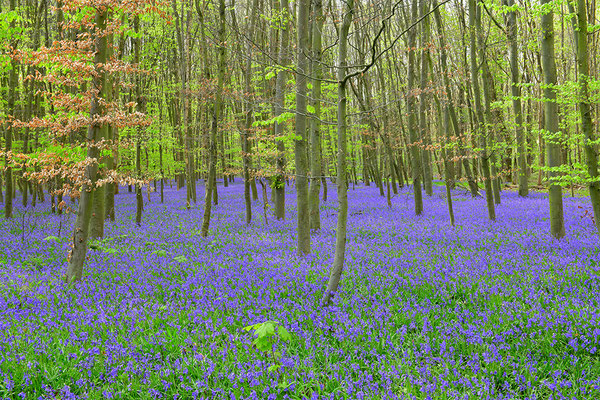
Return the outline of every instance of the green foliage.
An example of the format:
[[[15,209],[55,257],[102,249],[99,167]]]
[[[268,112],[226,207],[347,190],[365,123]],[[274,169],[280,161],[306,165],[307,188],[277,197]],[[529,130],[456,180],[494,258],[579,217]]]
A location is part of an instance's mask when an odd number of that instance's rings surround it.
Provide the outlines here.
[[[176,261],[180,263],[187,263],[188,261],[187,257],[184,256],[184,255],[181,255],[174,257],[174,261]]]
[[[283,112],[278,116],[274,116],[274,117],[267,120],[258,120],[254,121],[252,125],[255,127],[258,126],[267,126],[271,125],[275,123],[281,124],[288,121],[292,120],[295,118],[295,114],[291,112]]]
[[[154,254],[160,257],[166,257],[167,255],[167,251],[163,249],[159,249],[157,250],[152,252],[151,254]]]
[[[273,189],[279,189],[285,186],[285,180],[280,176],[275,176],[271,181],[271,183],[270,184]]]
[[[20,24],[23,19],[21,15],[18,11],[2,11],[0,14],[0,46],[7,49],[11,42],[17,42],[22,41],[25,37],[23,29]],[[11,60],[6,51],[2,51],[0,54],[0,72],[4,73],[12,69]],[[12,23],[16,26],[11,26]]]
[[[99,240],[91,240],[89,243],[89,248],[96,251],[101,252],[112,255],[116,255],[119,251],[117,248],[106,246],[112,241],[110,237],[105,239]]]
[[[292,337],[288,330],[276,321],[268,321],[259,323],[244,327],[243,330],[247,332],[252,332],[254,337],[252,344],[260,353],[265,354],[273,362],[268,368],[268,372],[273,372],[280,371],[282,368],[280,361],[282,356],[281,352],[274,350],[277,338],[282,341],[287,343],[291,341]],[[292,384],[287,382],[286,376],[282,374],[282,379],[278,385],[280,388],[284,389],[290,386]]]
[[[50,258],[45,256],[36,255],[36,256],[29,257],[24,263],[24,266],[30,267],[31,269],[35,269],[40,270],[47,266],[51,265],[55,260],[54,258]]]
[[[279,323],[275,321],[268,321],[244,327],[243,329],[248,332],[253,331],[255,338],[253,341],[253,345],[260,351],[265,352],[272,350],[275,338],[278,337],[284,342],[288,342],[292,337],[285,327],[278,325]],[[281,354],[276,353],[280,358]],[[277,328],[277,332],[276,334],[275,328]]]

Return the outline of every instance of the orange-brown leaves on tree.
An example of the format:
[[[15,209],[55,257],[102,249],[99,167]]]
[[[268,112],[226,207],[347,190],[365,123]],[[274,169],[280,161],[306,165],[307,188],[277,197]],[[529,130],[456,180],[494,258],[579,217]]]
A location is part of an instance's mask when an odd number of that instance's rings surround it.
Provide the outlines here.
[[[131,128],[146,127],[152,123],[152,119],[135,109],[136,102],[118,103],[119,96],[107,97],[103,85],[110,84],[113,90],[130,90],[136,82],[125,77],[151,73],[138,66],[119,59],[121,49],[111,42],[113,37],[124,34],[128,27],[126,22],[141,14],[152,14],[165,19],[167,6],[163,1],[147,0],[68,0],[60,3],[65,17],[60,27],[64,31],[77,32],[73,40],[58,40],[34,50],[18,49],[16,45],[8,52],[11,59],[24,66],[36,67],[24,77],[24,81],[34,81],[38,83],[36,92],[48,105],[46,115],[20,120],[7,115],[2,122],[14,128],[27,128],[42,134],[45,140],[52,145],[33,154],[21,154],[17,151],[0,152],[0,156],[6,156],[6,166],[23,169],[25,178],[42,183],[61,182],[59,187],[53,187],[53,193],[78,197],[83,187],[90,187],[91,183],[85,172],[87,167],[99,161],[94,157],[84,156],[79,148],[93,148],[99,151],[115,151],[133,146],[131,140],[123,139],[114,141],[101,138],[89,140],[83,132],[100,127]],[[110,171],[104,170],[101,165],[95,185],[110,183],[133,184],[146,184],[148,179],[131,177],[128,172]],[[97,58],[99,52],[105,51],[110,48],[109,57]],[[120,79],[111,79],[118,74]],[[99,20],[98,13],[104,15]]]

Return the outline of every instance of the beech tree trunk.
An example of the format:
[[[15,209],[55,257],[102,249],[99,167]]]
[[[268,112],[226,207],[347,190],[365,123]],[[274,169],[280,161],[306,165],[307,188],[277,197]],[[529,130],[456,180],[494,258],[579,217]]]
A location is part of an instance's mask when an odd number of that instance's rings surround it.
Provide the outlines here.
[[[470,59],[470,69],[475,109],[476,127],[476,131],[480,138],[481,154],[481,167],[484,181],[488,214],[490,220],[495,221],[496,218],[492,184],[489,163],[489,156],[487,150],[487,132],[485,124],[484,113],[481,101],[481,95],[479,81],[479,75],[480,71],[477,56],[476,35],[480,28],[481,13],[478,11],[477,0],[469,0],[469,16],[470,38],[470,49],[469,53]]]
[[[308,21],[309,7],[309,0],[299,0],[297,6],[297,66],[298,72],[296,76],[296,128],[295,151],[295,163],[296,175],[295,179],[297,198],[297,250],[299,255],[304,255],[310,253],[310,226],[308,194],[308,164],[306,147],[307,125],[307,75],[309,71],[308,44],[309,25]]]
[[[93,193],[92,212],[90,222],[89,233],[90,239],[98,239],[104,237],[104,225],[106,214],[106,207],[105,203],[106,199],[106,185],[102,185],[98,187],[94,187]],[[110,87],[111,83],[107,73],[102,73],[100,84],[101,85],[99,97],[108,101],[110,100]],[[108,139],[109,131],[108,133],[109,125],[104,123],[99,129],[98,136],[95,140]],[[104,57],[107,61],[109,56],[109,46],[108,39],[110,36],[105,39],[106,53]],[[106,157],[101,156],[100,161],[104,164],[106,164]]]
[[[135,186],[136,200],[136,222],[137,226],[141,226],[143,207],[142,185],[138,182]],[[141,169],[141,142],[142,128],[138,127],[137,131],[136,146],[136,156],[135,161],[136,177],[138,180],[142,180]],[[142,84],[138,73],[136,80],[136,99],[138,112],[145,112],[145,99],[142,98],[141,91],[141,86]],[[134,41],[134,63],[139,66],[140,60],[140,52],[141,40],[138,36]],[[139,33],[139,16],[136,15],[134,19],[134,29],[137,35]],[[181,104],[185,109],[186,105]],[[184,114],[184,121],[186,119]]]
[[[338,55],[337,78],[338,82],[337,129],[338,136],[337,171],[336,184],[337,182],[338,210],[336,232],[336,244],[334,258],[327,287],[321,299],[321,304],[324,308],[329,305],[339,286],[344,265],[347,234],[347,218],[348,208],[347,191],[348,187],[346,169],[347,140],[346,139],[347,123],[346,119],[347,109],[346,87],[347,81],[347,51],[348,35],[354,12],[354,0],[347,0],[342,24],[339,31],[338,46]]]
[[[506,15],[507,36],[509,43],[509,57],[511,72],[511,88],[512,104],[515,121],[515,133],[517,145],[518,185],[518,190],[519,196],[528,197],[528,177],[526,157],[525,137],[524,133],[523,118],[521,99],[521,89],[519,85],[519,77],[518,50],[517,41],[518,35],[517,28],[516,13],[512,8],[514,5],[514,0],[505,0],[505,5],[511,9]]]
[[[447,151],[444,145],[442,145],[442,156],[444,163],[445,186],[446,190],[447,202],[449,214],[452,226],[456,225],[455,224],[455,219],[452,200],[452,194],[451,190],[454,185],[454,178],[451,173],[451,161],[449,161],[447,155]],[[443,129],[446,133],[446,139],[449,143],[449,138],[450,122],[449,124],[450,117],[450,113],[448,107],[443,108]]]
[[[600,235],[600,181],[598,171],[598,156],[594,142],[598,140],[593,131],[592,111],[590,102],[589,83],[590,76],[589,71],[588,46],[588,26],[586,4],[585,0],[577,0],[577,33],[575,31],[577,48],[578,80],[580,88],[580,96],[579,109],[582,121],[581,128],[584,135],[584,146],[586,157],[586,165],[590,180],[588,185],[596,227]]]
[[[321,83],[321,79],[323,75],[321,62],[322,31],[324,23],[323,9],[322,0],[314,0],[313,6],[312,37],[312,70],[314,77],[312,81],[312,98],[315,118],[313,118],[310,125],[311,147],[311,156],[310,160],[311,176],[311,181],[309,191],[310,225],[310,230],[319,230],[321,227],[319,205],[320,207],[320,201],[319,197],[321,185],[322,167],[321,156],[322,158],[320,127]]]
[[[409,150],[411,162],[411,169],[413,184],[415,214],[420,216],[423,212],[422,183],[422,174],[421,149],[415,115],[417,111],[415,96],[411,92],[415,87],[415,72],[416,32],[416,28],[412,27],[408,32],[408,66],[407,89],[407,102],[408,124],[409,135],[410,139]],[[412,4],[412,21],[418,20],[418,6],[416,0]]]
[[[291,17],[288,0],[281,0],[282,23],[280,28],[281,30],[281,38],[278,58],[278,62],[282,69],[277,72],[275,94],[275,101],[274,112],[276,118],[283,113],[285,93],[285,86],[288,74],[285,68],[290,62],[291,49],[289,45],[289,20]],[[280,219],[285,219],[285,169],[286,165],[285,150],[285,145],[283,139],[285,124],[282,122],[275,121],[274,131],[277,149],[277,154],[276,163],[277,173],[272,184],[275,195],[275,218]]]
[[[87,165],[85,170],[84,181],[80,196],[77,216],[75,222],[70,253],[68,259],[68,266],[65,278],[67,282],[77,281],[82,278],[83,268],[88,246],[89,225],[91,218],[95,186],[97,178],[99,149],[94,143],[100,139],[103,125],[93,120],[104,113],[104,100],[100,97],[103,93],[102,84],[106,82],[106,72],[100,68],[93,80],[94,85],[99,91],[99,95],[92,95],[90,110],[90,118],[93,122],[88,126],[87,137],[88,144],[87,151]],[[94,39],[96,51],[94,59],[95,65],[103,65],[107,60],[107,36],[102,34]],[[97,31],[102,33],[106,30],[107,14],[106,8],[97,10],[95,17],[95,23]]]
[[[115,190],[118,185],[118,182],[108,182],[105,186],[105,213],[104,218],[115,222]],[[116,145],[118,137],[118,128],[110,124],[106,127],[106,137],[110,146],[113,147]],[[106,94],[107,102],[112,102],[114,98],[114,79],[108,77],[107,80]],[[114,148],[110,148],[110,154],[104,160],[108,172],[115,169],[115,157]],[[112,46],[109,46],[107,50],[107,58],[110,59],[113,53]],[[113,34],[110,34],[107,39],[109,44],[112,44],[114,39]]]
[[[491,107],[492,102],[497,101],[496,97],[492,74],[491,74],[487,60],[485,40],[483,36],[483,31],[480,22],[477,29],[478,45],[481,62],[484,102],[484,113],[485,119],[490,126],[490,129],[486,129],[486,142],[488,145],[487,153],[490,167],[494,204],[501,204],[500,191],[500,176],[497,167],[497,149],[493,149],[496,142],[495,130],[499,125],[499,119],[497,109],[493,113]]]
[[[431,141],[427,125],[427,119],[426,115],[428,98],[427,92],[428,80],[429,44],[429,35],[430,31],[429,18],[425,16],[429,9],[428,0],[419,0],[420,4],[420,14],[423,19],[421,23],[421,58],[420,81],[420,87],[421,91],[419,95],[419,122],[420,140],[423,146],[422,153],[423,178],[426,195],[433,196],[433,175],[431,161],[431,153],[430,149]]]
[[[251,180],[249,167],[250,161],[250,151],[249,138],[252,127],[253,110],[252,103],[252,95],[253,91],[252,84],[252,43],[248,40],[246,48],[246,54],[247,60],[244,75],[245,88],[244,92],[248,97],[245,102],[245,123],[244,130],[241,135],[243,170],[244,186],[245,211],[245,220],[248,225],[251,221],[252,217],[251,190]],[[256,16],[258,9],[258,0],[252,0],[252,4],[249,8],[250,18],[249,32],[247,33],[252,41],[254,35],[256,22]]]
[[[209,144],[209,171],[206,183],[203,220],[201,228],[201,236],[206,237],[209,230],[212,202],[215,197],[216,189],[217,138],[219,123],[221,117],[222,107],[222,101],[226,62],[225,23],[225,0],[219,0],[218,52],[218,62],[217,85],[212,112],[212,123]]]
[[[550,215],[551,235],[558,239],[562,238],[565,234],[562,189],[556,181],[561,173],[556,169],[562,165],[558,121],[558,106],[556,100],[556,91],[553,86],[557,84],[554,39],[554,12],[550,9],[541,15],[541,53],[544,82],[545,86],[543,90],[544,100],[544,126],[546,146],[547,165],[549,169],[549,193]],[[548,4],[551,0],[541,0],[542,5]]]
[[[6,219],[12,218],[13,214],[13,182],[12,169],[9,158],[6,154],[4,158],[5,164],[5,175],[4,179],[6,187],[6,193],[4,205],[4,214]],[[8,85],[7,109],[12,116],[15,117],[15,105],[16,89],[18,85],[17,64],[15,60],[11,58],[11,68],[9,72]],[[5,151],[8,152],[12,151],[12,142],[14,129],[11,122],[9,120],[5,132]],[[9,0],[9,11],[15,11],[16,7],[16,0]],[[14,38],[11,42],[11,47],[16,49],[17,43]],[[11,29],[15,29],[15,20],[13,19],[9,24]]]

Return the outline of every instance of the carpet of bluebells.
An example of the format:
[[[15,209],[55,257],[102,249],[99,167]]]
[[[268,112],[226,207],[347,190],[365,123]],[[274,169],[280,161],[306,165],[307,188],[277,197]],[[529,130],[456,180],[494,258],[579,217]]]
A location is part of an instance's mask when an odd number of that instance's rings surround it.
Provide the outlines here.
[[[336,212],[335,191],[330,187],[330,198],[322,206],[322,230],[312,235],[312,254],[302,259],[295,254],[295,193],[289,188],[286,221],[264,220],[262,199],[254,203],[254,222],[248,226],[244,223],[243,186],[238,183],[226,188],[219,186],[219,204],[214,211],[209,238],[200,237],[202,206],[185,208],[185,190],[166,189],[164,205],[155,192],[147,199],[142,227],[135,225],[135,196],[123,189],[117,197],[117,222],[107,223],[105,240],[92,243],[83,282],[67,285],[62,280],[74,215],[50,215],[48,200],[34,208],[17,208],[13,221],[0,221],[0,399],[591,399],[600,397],[600,315],[599,240],[589,215],[589,198],[565,198],[566,238],[558,242],[549,236],[548,204],[545,194],[534,193],[526,200],[504,191],[496,224],[488,221],[484,198],[471,199],[463,189],[453,192],[457,226],[450,227],[443,187],[438,187],[433,197],[425,199],[425,216],[415,217],[409,188],[392,197],[392,209],[374,187],[357,187],[349,192],[350,203],[347,260],[341,289],[328,310],[318,306],[333,258]],[[291,332],[289,342],[274,334],[272,351],[261,352],[253,345],[254,335],[243,327],[271,320]]]

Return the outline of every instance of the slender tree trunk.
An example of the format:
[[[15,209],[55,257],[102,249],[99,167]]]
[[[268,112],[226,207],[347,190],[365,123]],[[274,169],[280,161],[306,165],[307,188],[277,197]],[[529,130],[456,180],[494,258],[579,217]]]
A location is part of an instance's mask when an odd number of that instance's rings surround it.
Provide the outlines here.
[[[489,219],[493,221],[496,219],[492,185],[487,147],[487,136],[483,108],[481,102],[481,95],[479,83],[479,75],[480,71],[477,59],[476,35],[480,28],[480,23],[481,13],[478,11],[477,0],[469,0],[469,16],[470,38],[470,70],[477,123],[477,133],[480,137],[481,155],[481,164],[486,194],[486,200]]]
[[[587,169],[590,179],[588,186],[597,230],[600,234],[600,178],[598,172],[598,157],[596,147],[597,138],[593,131],[593,124],[589,90],[589,80],[590,76],[589,72],[588,45],[588,25],[586,5],[585,0],[577,0],[577,22],[578,28],[575,34],[577,38],[577,64],[579,69],[578,80],[580,88],[580,96],[579,109],[582,121],[581,127],[585,140],[584,144]]]
[[[164,203],[164,177],[163,156],[163,151],[162,144],[159,144],[159,157],[160,177],[160,200],[161,204]]]
[[[519,85],[518,42],[517,43],[518,35],[517,28],[516,11],[512,10],[514,4],[514,0],[505,0],[505,4],[511,11],[506,14],[506,22],[509,45],[509,57],[511,72],[511,87],[512,103],[515,120],[515,131],[517,146],[518,184],[518,190],[519,196],[528,197],[528,174],[527,169],[525,139],[521,98],[521,89]]]
[[[296,75],[296,129],[295,152],[295,162],[296,176],[295,180],[297,197],[297,236],[298,254],[302,255],[310,253],[310,226],[308,192],[308,164],[306,148],[307,124],[307,75],[309,71],[309,63],[308,54],[309,48],[308,43],[309,25],[308,21],[309,7],[309,0],[299,0],[297,6],[297,66],[298,72]]]
[[[13,191],[13,180],[11,162],[8,155],[5,155],[4,159],[5,163],[5,175],[4,179],[6,187],[6,193],[4,205],[4,214],[7,219],[12,218],[13,214],[13,199],[12,195]],[[11,58],[11,68],[9,71],[8,86],[7,109],[14,119],[15,116],[15,106],[16,90],[18,85],[17,64],[15,60]],[[12,147],[13,133],[14,129],[11,121],[8,121],[5,133],[5,150],[7,153],[12,151]],[[9,11],[16,11],[16,0],[9,0]],[[15,49],[17,48],[17,43],[14,38],[11,42],[11,47]],[[15,29],[15,20],[13,19],[9,24],[11,29]]]
[[[347,0],[342,24],[339,31],[338,46],[338,65],[337,70],[338,90],[338,119],[337,123],[338,143],[338,153],[337,158],[338,166],[337,183],[338,209],[336,233],[336,244],[334,258],[327,287],[322,297],[321,302],[323,307],[328,306],[339,286],[344,265],[347,233],[347,219],[348,207],[347,192],[348,188],[346,172],[346,164],[347,142],[346,138],[347,124],[346,118],[347,108],[346,88],[347,80],[346,74],[347,70],[346,62],[348,37],[349,29],[352,22],[354,7],[354,0]]]
[[[34,15],[33,16],[33,37],[32,50],[38,50],[40,43],[42,30],[41,26],[43,14],[42,11],[43,2],[38,6],[37,0],[33,4]],[[35,80],[31,80],[28,84],[24,82],[24,86],[26,89],[25,99],[26,97],[25,112],[25,120],[29,121],[33,115],[34,99],[34,93],[36,84]],[[23,180],[22,201],[22,206],[26,207],[28,203],[29,181],[26,176],[27,171],[25,166],[22,171]],[[23,153],[26,154],[30,152],[30,131],[29,127],[26,127],[23,132],[22,136],[23,144]],[[35,67],[29,69],[27,75],[34,75],[39,69]],[[35,94],[35,99],[39,100],[39,94]],[[30,194],[35,195],[33,187]]]
[[[217,85],[212,113],[212,122],[209,147],[209,152],[210,156],[208,177],[206,181],[206,188],[203,220],[201,228],[201,235],[205,238],[208,234],[212,205],[211,201],[216,193],[216,171],[217,155],[216,153],[218,129],[222,112],[222,101],[226,62],[225,21],[225,0],[219,0],[218,53],[218,62]]]
[[[182,113],[181,121],[183,126],[183,131],[182,138],[184,147],[183,160],[185,167],[186,203],[188,209],[194,198],[195,182],[193,181],[192,154],[191,142],[190,111],[189,81],[188,70],[189,46],[189,34],[191,19],[190,10],[184,20],[184,3],[181,4],[181,16],[177,8],[177,2],[173,0],[172,5],[175,18],[175,23],[178,47],[179,51],[179,58],[178,62],[181,87],[179,91],[179,102]]]
[[[191,82],[191,72],[192,64],[190,47],[192,23],[192,10],[190,6],[187,14],[184,40],[185,68],[185,85],[183,93],[186,95],[184,106],[185,141],[186,153],[186,169],[188,192],[189,199],[196,205],[197,199],[194,160],[194,143],[192,122],[193,116],[190,80]],[[227,169],[223,157],[223,170]]]
[[[545,86],[543,91],[544,95],[544,131],[547,132],[546,143],[547,164],[549,168],[549,193],[550,215],[551,235],[558,239],[564,237],[565,233],[562,194],[562,188],[555,180],[559,178],[560,172],[556,170],[562,165],[561,158],[560,144],[557,136],[559,135],[558,118],[558,106],[556,100],[556,91],[554,87],[557,83],[554,41],[554,13],[550,7],[541,15],[541,53]],[[551,0],[541,0],[542,7]]]
[[[141,226],[143,207],[142,185],[138,182],[135,186],[136,200],[136,222],[137,226]],[[137,131],[136,146],[136,156],[135,160],[136,176],[138,180],[142,180],[141,167],[141,144],[142,128],[138,127]],[[136,80],[136,99],[138,112],[145,112],[145,104],[146,100],[142,98],[141,89],[142,83],[138,73]],[[140,60],[140,52],[141,40],[138,36],[134,41],[134,63],[139,66]],[[134,29],[137,35],[139,33],[139,16],[136,15],[134,19]],[[186,105],[182,104],[182,105],[185,109]],[[185,121],[185,115],[184,117],[184,123]]]
[[[451,162],[449,161],[446,153],[447,151],[444,145],[442,145],[442,156],[444,163],[445,185],[446,188],[447,202],[451,224],[453,227],[455,224],[455,219],[452,200],[452,195],[451,190],[454,185],[453,178],[450,172],[450,168]],[[450,115],[448,107],[444,107],[443,112],[443,128],[447,135],[446,140],[449,141],[449,135],[450,125],[449,121],[450,119]]]
[[[88,127],[87,136],[88,145],[87,152],[88,163],[85,170],[85,181],[81,191],[77,216],[75,222],[70,254],[68,258],[68,267],[65,278],[67,282],[77,281],[82,278],[84,263],[88,245],[89,224],[91,219],[94,190],[97,178],[99,149],[95,144],[101,137],[102,126],[98,122],[94,122]],[[107,62],[107,37],[101,34],[95,38],[96,53],[94,59],[95,66],[102,65]],[[90,108],[90,119],[93,120],[104,113],[104,100],[99,97],[104,91],[100,90],[99,96],[93,95]],[[95,23],[98,32],[106,31],[107,13],[106,8],[96,10]],[[106,80],[106,74],[105,70],[99,70],[93,80],[94,86],[101,89]]]
[[[314,76],[312,83],[312,95],[315,117],[311,122],[310,128],[311,138],[311,156],[310,160],[311,174],[311,182],[309,190],[310,226],[311,230],[320,230],[321,226],[319,204],[319,197],[321,185],[322,167],[322,157],[320,127],[319,118],[320,118],[321,94],[321,79],[323,75],[322,71],[321,60],[322,32],[324,21],[322,0],[314,0],[313,6],[312,39],[312,68]]]
[[[90,221],[89,235],[91,239],[104,238],[104,224],[106,212],[105,205],[105,199],[106,195],[105,190],[105,185],[94,188],[93,199],[92,213]],[[101,128],[100,139],[104,138],[107,126],[105,125]]]
[[[248,40],[246,48],[246,53],[247,61],[244,73],[245,91],[247,98],[245,104],[245,126],[241,136],[243,169],[244,184],[245,214],[245,220],[248,225],[251,221],[252,217],[251,190],[251,180],[249,168],[250,150],[249,138],[252,126],[252,114],[253,116],[252,97],[252,43]],[[249,8],[250,16],[249,37],[253,40],[256,24],[256,17],[259,5],[257,0],[252,0],[252,4]]]
[[[24,86],[26,88],[26,92],[24,97],[26,98],[25,111],[24,116],[26,121],[30,120],[32,116],[33,90],[34,92],[34,82],[32,79],[29,84],[25,83]],[[26,207],[28,203],[28,181],[26,177],[27,169],[24,165],[22,172],[22,181],[23,185],[22,196],[22,206]],[[27,126],[23,131],[22,135],[23,145],[23,153],[26,154],[29,152],[29,141],[30,131]],[[31,74],[33,72],[30,68],[27,74]]]
[[[433,0],[434,15],[438,32],[438,36],[440,43],[440,61],[443,73],[443,79],[447,97],[446,106],[449,112],[451,124],[458,143],[458,149],[460,160],[458,166],[462,162],[463,167],[472,197],[478,196],[479,188],[473,176],[472,170],[466,155],[464,147],[464,136],[460,128],[458,119],[452,96],[452,88],[450,84],[449,74],[451,73],[447,65],[447,53],[444,33],[442,25],[441,14],[437,5],[437,0]]]
[[[383,143],[389,165],[389,172],[392,190],[394,195],[398,193],[396,182],[396,174],[395,165],[391,143],[391,135],[389,125],[387,102],[387,98],[385,82],[383,71],[381,68],[378,72],[379,83],[383,105],[382,110],[383,130],[379,130],[380,137]]]
[[[105,186],[105,213],[104,218],[114,222],[115,219],[115,188],[118,184],[118,182],[108,182]],[[110,146],[111,146],[110,153],[104,160],[108,172],[115,169],[114,147],[116,143],[117,128],[110,124],[106,127],[106,137]],[[107,81],[106,96],[108,103],[112,102],[114,98],[114,80],[109,77]],[[107,57],[110,59],[113,53],[112,46],[109,46],[107,53]],[[108,43],[113,44],[113,34],[108,36]]]
[[[408,59],[407,98],[408,126],[410,139],[411,173],[412,171],[415,212],[416,215],[421,215],[423,211],[422,184],[422,175],[421,152],[420,143],[415,114],[417,110],[414,93],[411,93],[415,86],[415,72],[416,32],[416,28],[412,27],[408,32]],[[415,0],[412,4],[412,21],[418,20],[418,5]]]
[[[501,204],[500,191],[500,177],[497,168],[497,151],[494,147],[496,143],[495,134],[494,130],[497,125],[498,117],[495,121],[491,108],[491,104],[496,98],[492,75],[489,69],[486,52],[484,35],[480,21],[477,28],[478,45],[481,62],[484,102],[484,117],[491,129],[486,129],[486,143],[491,143],[491,150],[488,148],[484,150],[487,151],[490,167],[494,204]],[[479,8],[478,12],[480,16],[481,11]]]
[[[90,221],[89,234],[90,238],[95,239],[104,238],[104,224],[107,212],[106,205],[106,184],[94,188],[92,206],[92,213]],[[112,92],[111,87],[112,83],[107,73],[102,75],[100,97],[108,102],[112,100]],[[109,124],[104,124],[100,127],[98,140],[109,140]],[[109,39],[113,40],[110,34],[106,39],[106,59],[108,60],[111,52],[112,42],[109,43]],[[108,158],[101,155],[100,162],[108,166]],[[114,215],[114,199],[113,197],[112,211]]]
[[[278,62],[283,68],[277,72],[275,94],[275,102],[274,113],[276,117],[283,113],[285,94],[285,86],[287,78],[287,72],[285,68],[290,62],[290,55],[291,49],[289,45],[289,20],[292,16],[289,12],[289,7],[288,0],[281,0],[282,25],[281,26],[281,39],[278,58]],[[277,149],[277,158],[276,160],[277,174],[274,179],[273,186],[275,193],[275,218],[280,219],[285,219],[285,169],[286,165],[285,150],[285,145],[283,139],[285,123],[275,121],[274,131]]]
[[[426,193],[429,197],[433,195],[433,175],[431,163],[431,153],[430,149],[431,141],[429,132],[427,126],[427,121],[426,114],[428,102],[427,88],[428,84],[429,38],[430,31],[429,18],[425,16],[429,9],[429,4],[428,0],[419,0],[420,6],[420,14],[423,19],[421,23],[421,59],[420,82],[420,87],[421,91],[419,97],[419,123],[420,139],[423,145],[422,154],[423,178]]]

